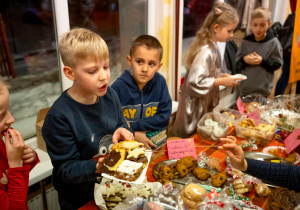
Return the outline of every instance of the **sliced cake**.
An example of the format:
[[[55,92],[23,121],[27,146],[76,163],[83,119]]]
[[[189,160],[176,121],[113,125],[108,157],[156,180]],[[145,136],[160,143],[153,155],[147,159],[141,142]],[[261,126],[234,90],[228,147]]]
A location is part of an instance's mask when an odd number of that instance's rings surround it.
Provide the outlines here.
[[[99,166],[96,171],[96,173],[105,173],[110,175],[114,175],[117,169],[125,159],[127,153],[125,149],[112,149],[110,152],[99,165]]]
[[[128,181],[135,181],[140,175],[143,169],[143,163],[139,163],[128,160],[124,160],[119,167],[118,167],[116,172],[115,175],[116,178]]]

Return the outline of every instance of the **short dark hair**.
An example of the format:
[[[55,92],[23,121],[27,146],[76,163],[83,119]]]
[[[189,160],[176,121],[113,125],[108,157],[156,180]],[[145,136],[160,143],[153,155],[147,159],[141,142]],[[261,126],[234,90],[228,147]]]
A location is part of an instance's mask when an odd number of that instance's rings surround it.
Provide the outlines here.
[[[140,36],[134,40],[131,46],[130,51],[130,56],[132,56],[134,52],[138,47],[142,46],[146,46],[148,50],[151,49],[155,49],[159,51],[160,51],[160,60],[162,60],[163,54],[163,48],[161,44],[158,39],[150,35],[142,35]]]

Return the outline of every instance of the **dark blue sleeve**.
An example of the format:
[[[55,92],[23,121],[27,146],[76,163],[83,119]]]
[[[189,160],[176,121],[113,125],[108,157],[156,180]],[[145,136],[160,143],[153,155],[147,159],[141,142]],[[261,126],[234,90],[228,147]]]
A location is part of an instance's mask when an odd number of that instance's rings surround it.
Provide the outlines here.
[[[160,81],[161,86],[160,93],[160,99],[158,107],[156,114],[152,117],[145,118],[141,119],[136,122],[131,122],[130,124],[133,130],[136,131],[148,131],[153,130],[151,131],[161,130],[167,128],[168,126],[172,110],[172,102],[168,89],[165,79],[163,77]],[[153,92],[152,94],[158,94],[157,92]]]
[[[265,70],[269,72],[273,72],[280,68],[283,63],[283,52],[282,47],[280,43],[277,38],[274,38],[275,42],[273,47],[274,47],[270,56],[271,57],[265,58],[263,58],[262,61],[261,65]]]
[[[278,163],[267,162],[256,160],[250,159],[246,159],[248,166],[247,170],[244,172],[250,175],[266,181],[272,184],[283,187],[287,188],[290,190],[295,190],[296,192],[300,192],[300,166],[296,165],[290,165]]]
[[[82,160],[78,151],[76,143],[71,130],[67,122],[62,118],[48,114],[45,119],[44,124],[42,128],[42,134],[47,146],[47,150],[52,162],[52,163],[58,174],[66,183],[80,183],[84,181],[88,181],[96,178],[95,174],[96,166],[97,162],[92,159],[86,160]]]

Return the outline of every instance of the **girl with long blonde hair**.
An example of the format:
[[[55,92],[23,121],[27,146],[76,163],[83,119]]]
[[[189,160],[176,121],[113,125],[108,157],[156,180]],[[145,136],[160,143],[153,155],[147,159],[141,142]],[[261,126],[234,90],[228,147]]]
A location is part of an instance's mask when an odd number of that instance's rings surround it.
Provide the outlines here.
[[[222,85],[228,87],[232,87],[238,84],[241,79],[237,78],[233,78],[228,74],[221,74],[221,55],[218,47],[217,42],[226,42],[231,37],[232,37],[239,20],[236,10],[226,3],[217,2],[206,18],[203,24],[196,34],[196,36],[189,49],[185,57],[185,66],[187,71],[181,95],[178,109],[173,129],[173,135],[184,138],[189,137],[197,132],[197,124],[203,115],[211,111],[219,102],[219,86]]]

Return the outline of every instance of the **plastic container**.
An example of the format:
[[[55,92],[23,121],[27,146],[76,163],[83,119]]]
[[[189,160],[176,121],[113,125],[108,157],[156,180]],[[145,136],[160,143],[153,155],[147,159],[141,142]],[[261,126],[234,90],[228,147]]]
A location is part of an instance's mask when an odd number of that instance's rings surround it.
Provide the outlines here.
[[[238,122],[239,122],[247,117],[247,115],[246,113],[242,114],[237,110],[230,109],[228,108],[221,108],[218,104],[213,110],[214,113],[221,114],[223,118],[227,119],[226,120],[226,123],[229,124],[231,122],[233,126],[236,126]]]
[[[252,139],[254,138],[256,140],[256,144],[265,146],[269,144],[270,141],[272,141],[278,128],[277,125],[268,123],[263,121],[246,118],[245,119],[238,123],[236,127],[236,135],[241,138]],[[254,125],[250,123],[251,120],[253,124],[254,122]]]
[[[205,114],[198,123],[197,126],[197,132],[200,137],[207,140],[215,141],[219,141],[219,138],[223,138],[227,136],[228,134],[229,126],[227,122],[227,118],[222,115],[218,113],[215,113],[211,112],[206,114]]]

